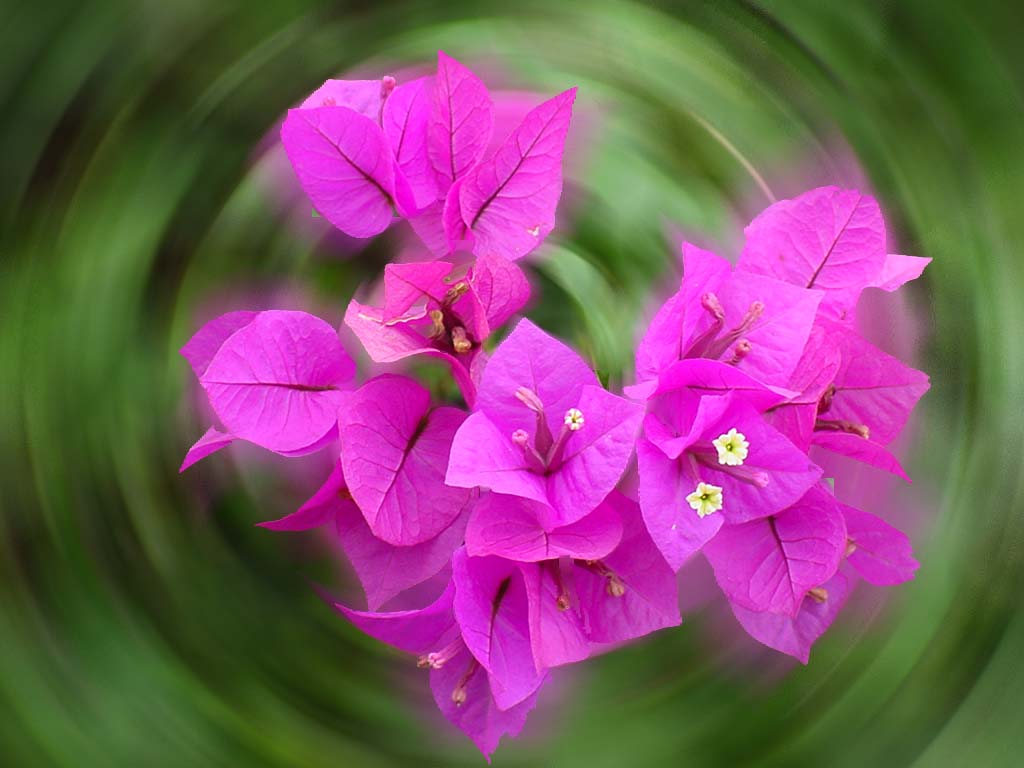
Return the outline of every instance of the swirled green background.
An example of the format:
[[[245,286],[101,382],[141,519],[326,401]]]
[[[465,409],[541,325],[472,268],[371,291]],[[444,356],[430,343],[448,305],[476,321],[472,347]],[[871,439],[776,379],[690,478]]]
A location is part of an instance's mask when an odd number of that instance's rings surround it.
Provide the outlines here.
[[[10,766],[304,766],[479,765],[479,754],[424,709],[423,684],[395,655],[355,634],[320,603],[306,581],[332,576],[321,550],[252,528],[313,486],[313,475],[282,481],[281,461],[254,471],[222,455],[179,477],[175,471],[186,446],[204,427],[190,399],[188,368],[175,351],[220,297],[285,289],[336,322],[355,284],[381,268],[384,245],[347,259],[286,226],[253,170],[254,150],[285,109],[326,77],[359,64],[428,62],[439,47],[470,62],[489,61],[513,83],[546,92],[580,84],[576,135],[592,137],[566,188],[565,225],[552,240],[554,258],[538,271],[537,319],[578,343],[613,376],[630,361],[631,323],[670,262],[668,227],[733,244],[746,215],[811,183],[864,179],[884,203],[895,248],[935,258],[911,298],[925,320],[920,362],[934,377],[906,457],[917,484],[891,492],[916,504],[919,577],[870,610],[852,610],[816,648],[809,667],[771,666],[728,633],[712,607],[695,611],[683,628],[591,662],[562,681],[519,739],[500,748],[495,765],[634,766],[1019,766],[1024,745],[1021,477],[1024,194],[1024,63],[1020,9],[999,1],[630,3],[610,1],[430,2],[75,2],[39,0],[0,8],[0,763]]]

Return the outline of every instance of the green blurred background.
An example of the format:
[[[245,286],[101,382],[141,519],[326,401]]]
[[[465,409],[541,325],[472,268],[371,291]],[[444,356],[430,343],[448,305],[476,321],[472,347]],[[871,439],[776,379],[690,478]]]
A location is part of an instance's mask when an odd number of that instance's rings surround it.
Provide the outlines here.
[[[742,223],[770,200],[833,181],[870,185],[888,213],[891,249],[935,258],[908,300],[921,319],[919,362],[934,380],[903,456],[917,483],[880,489],[894,509],[906,508],[922,568],[916,581],[848,611],[802,667],[786,664],[738,639],[720,605],[701,599],[706,573],[684,581],[684,595],[696,605],[684,626],[564,674],[516,742],[505,741],[493,761],[498,766],[1014,766],[1024,760],[1024,635],[1021,484],[1024,192],[1024,23],[1016,3],[919,0],[864,2],[426,2],[78,2],[9,0],[0,9],[0,764],[7,766],[309,766],[480,765],[479,754],[430,710],[424,679],[398,656],[354,633],[312,594],[308,581],[344,582],[327,547],[313,538],[273,536],[251,523],[283,514],[317,485],[319,470],[232,449],[179,477],[175,471],[186,448],[205,428],[186,363],[175,352],[200,322],[222,309],[274,304],[310,309],[337,323],[355,286],[380,270],[396,243],[390,235],[359,251],[289,220],[260,157],[282,112],[327,77],[357,66],[364,74],[432,60],[438,47],[516,86],[546,92],[580,85],[562,224],[533,274],[539,297],[532,316],[577,344],[615,380],[631,360],[631,327],[648,307],[648,290],[669,285],[676,232],[696,233],[734,253]]]

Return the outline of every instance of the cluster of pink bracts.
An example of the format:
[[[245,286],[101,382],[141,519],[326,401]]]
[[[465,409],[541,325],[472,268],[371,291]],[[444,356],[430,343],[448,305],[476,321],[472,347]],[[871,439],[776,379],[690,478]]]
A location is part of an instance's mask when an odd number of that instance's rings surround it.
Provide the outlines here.
[[[875,200],[857,192],[825,187],[773,205],[751,222],[737,267],[706,251],[684,244],[682,284],[651,321],[637,349],[635,383],[621,395],[607,391],[577,352],[523,318],[489,354],[489,339],[526,304],[530,286],[515,260],[532,250],[551,229],[561,186],[561,159],[574,90],[538,106],[502,143],[491,143],[492,103],[484,85],[464,67],[441,53],[437,75],[407,83],[330,81],[285,120],[281,138],[303,187],[320,213],[349,235],[370,236],[390,225],[396,211],[411,222],[435,254],[471,251],[476,257],[387,265],[378,303],[350,303],[344,322],[377,364],[426,355],[447,363],[469,409],[433,402],[429,391],[409,377],[386,373],[354,387],[355,367],[330,324],[299,311],[233,312],[208,323],[183,348],[224,430],[211,429],[189,452],[182,469],[238,438],[290,457],[334,446],[340,458],[322,488],[298,511],[263,526],[278,531],[333,525],[365,591],[369,611],[335,605],[359,629],[415,656],[427,670],[439,709],[489,756],[504,733],[518,734],[550,670],[680,622],[676,573],[689,558],[703,553],[742,627],[758,641],[806,662],[811,644],[832,622],[857,579],[884,586],[908,580],[917,568],[906,536],[873,514],[842,504],[843,478],[825,478],[814,458],[829,450],[906,478],[888,449],[928,385],[928,378],[868,343],[856,332],[855,307],[864,288],[893,290],[921,273],[928,259],[886,254],[884,223]],[[441,573],[451,573],[447,589],[421,610],[380,611],[393,597]]]

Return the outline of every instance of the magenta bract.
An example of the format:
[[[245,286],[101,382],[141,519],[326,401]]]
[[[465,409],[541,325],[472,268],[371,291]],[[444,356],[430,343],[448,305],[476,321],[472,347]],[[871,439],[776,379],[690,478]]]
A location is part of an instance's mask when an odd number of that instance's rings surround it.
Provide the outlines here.
[[[225,431],[209,431],[190,451],[181,469],[236,439],[245,440],[282,455],[300,455],[317,450],[333,440],[336,433],[337,408],[356,370],[334,330],[322,320],[302,312],[268,311],[257,313],[230,313],[203,327],[181,351],[192,364]]]
[[[758,216],[745,230],[746,242],[740,262],[740,270],[773,277],[803,288],[824,290],[822,309],[827,317],[841,319],[854,308],[861,289],[868,286],[881,271],[886,260],[885,227],[877,201],[855,190],[842,190],[836,187],[823,187],[806,193],[796,198],[775,203]]]
[[[781,281],[733,271],[723,259],[689,244],[683,244],[684,273],[679,292],[669,299],[654,317],[637,350],[636,373],[638,385],[654,380],[681,359],[704,359],[717,360],[734,367],[766,385],[785,387],[799,359],[812,326],[822,295],[820,291],[803,290]]]
[[[452,554],[462,543],[469,510],[473,502],[471,497],[456,519],[435,537],[424,542],[409,546],[395,546],[375,536],[369,527],[347,488],[340,460],[322,487],[294,513],[275,521],[260,523],[262,527],[279,531],[295,531],[333,525],[340,545],[362,584],[370,610],[376,610],[397,595],[429,579],[448,565]]]
[[[392,222],[396,197],[395,174],[396,167],[379,126],[364,115],[343,107],[291,110],[281,130],[281,136],[290,161],[302,186],[317,211],[343,232],[356,237],[370,237],[384,231]]]
[[[735,524],[773,515],[801,498],[821,477],[821,470],[737,394],[700,397],[686,387],[656,395],[650,402],[638,451],[641,508],[651,534],[668,563],[677,569],[715,535],[724,523]],[[735,465],[724,464],[714,441],[734,431],[747,443],[742,461]],[[688,499],[705,483],[718,488],[717,509],[695,509]]]
[[[842,572],[838,572],[821,586],[815,596],[805,596],[796,617],[783,613],[759,612],[752,611],[732,602],[732,611],[743,628],[749,635],[768,647],[796,658],[804,664],[808,663],[811,646],[833,622],[845,603],[852,588],[851,579]]]
[[[580,660],[613,644],[628,641],[680,622],[676,581],[672,569],[658,557],[657,549],[646,530],[636,503],[616,491],[591,515],[596,515],[604,508],[617,514],[622,522],[622,538],[612,551],[596,560],[574,555],[523,567],[531,610],[530,628],[535,658],[539,666],[552,667]]]
[[[492,150],[496,106],[481,78],[457,60],[439,51],[436,75],[397,85],[392,77],[377,81],[329,80],[288,115],[281,130],[282,142],[300,183],[316,209],[340,230],[354,237],[370,237],[385,230],[398,215],[407,219],[430,253],[446,256],[463,244],[476,255],[517,259],[533,251],[551,231],[562,186],[562,157],[576,91],[571,89],[537,106]],[[517,96],[511,105],[503,105],[502,119],[522,108]]]
[[[390,363],[415,355],[424,355],[441,359],[449,365],[467,403],[473,405],[476,395],[475,366],[483,354],[482,345],[494,328],[502,324],[525,304],[529,296],[529,286],[523,273],[517,266],[498,257],[480,257],[466,273],[447,262],[391,264],[384,271],[384,307],[372,307],[352,301],[346,314],[345,323],[357,336],[372,359],[381,363]]]
[[[553,560],[566,556],[589,560],[597,560],[609,554],[620,542],[623,530],[620,516],[610,504],[599,505],[595,510],[574,523],[546,531],[540,522],[552,514],[539,503],[518,497],[489,492],[475,505],[466,532],[466,549],[470,556],[494,555],[522,562]]]
[[[491,158],[478,166],[466,177],[459,194],[462,219],[474,238],[474,253],[495,253],[508,259],[521,258],[535,249],[553,228],[555,211],[562,190],[562,157],[576,92],[573,88],[540,105],[526,116],[521,124]]]
[[[479,391],[476,409],[457,433],[445,481],[459,487],[482,487],[540,502],[545,530],[574,523],[596,507],[617,484],[631,456],[642,408],[601,388],[594,373],[575,352],[528,321],[522,320],[488,360]]]
[[[852,476],[826,450],[909,480],[892,450],[929,378],[874,346],[857,331],[857,302],[866,289],[893,291],[921,274],[929,259],[889,254],[879,204],[863,193],[827,186],[771,205],[748,226],[738,266],[686,242],[682,248],[683,280],[641,333],[629,400],[606,388],[579,353],[524,318],[491,350],[531,294],[520,260],[535,250],[553,229],[563,181],[562,163],[577,89],[571,88],[535,106],[531,96],[492,94],[467,66],[439,51],[436,74],[406,82],[329,80],[286,117],[280,135],[299,182],[318,212],[351,237],[371,237],[403,217],[436,260],[409,251],[346,309],[345,322],[377,365],[431,357],[446,362],[469,413],[450,387],[387,373],[353,388],[355,369],[333,327],[304,312],[230,312],[204,325],[182,349],[220,421],[189,449],[181,469],[239,439],[288,457],[334,445],[334,467],[321,487],[292,514],[260,525],[275,532],[323,529],[351,564],[366,596],[367,612],[334,604],[355,628],[411,654],[428,673],[434,700],[446,718],[470,737],[488,759],[504,734],[518,734],[552,671],[682,621],[676,572],[695,554],[703,553],[740,626],[760,643],[807,663],[811,646],[835,619],[857,580],[888,586],[912,579],[918,567],[907,536],[877,516],[842,502]],[[444,579],[443,594],[423,609],[379,612],[380,607],[412,604]]]
[[[457,408],[431,406],[429,393],[412,379],[384,374],[346,396],[340,409],[339,426],[343,471],[349,490],[375,536],[395,546],[410,546],[428,541],[450,526],[466,505],[471,494],[468,490],[449,486],[444,483],[444,469],[447,464],[453,436],[466,416]]]
[[[453,183],[464,176],[479,160],[490,139],[493,126],[493,103],[486,87],[472,71],[443,52],[439,52],[433,106],[428,125],[428,154],[442,192],[446,192]]]
[[[704,548],[704,553],[714,570],[717,581],[731,602],[752,611],[780,613],[795,616],[806,594],[829,580],[838,568],[847,545],[845,521],[837,503],[826,490],[815,488],[794,505],[771,517],[737,525],[725,525]]]

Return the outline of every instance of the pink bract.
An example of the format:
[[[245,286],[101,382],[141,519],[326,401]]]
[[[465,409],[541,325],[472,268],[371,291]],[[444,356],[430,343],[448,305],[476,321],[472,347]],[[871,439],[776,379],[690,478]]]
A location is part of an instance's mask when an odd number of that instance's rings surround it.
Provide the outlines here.
[[[350,492],[375,536],[395,546],[411,546],[428,541],[450,526],[470,499],[470,491],[445,485],[444,477],[453,435],[465,419],[464,412],[452,407],[431,407],[429,392],[414,381],[401,376],[385,375],[373,379],[345,397],[340,410],[339,425],[343,471]]]
[[[877,201],[855,190],[842,190],[836,187],[823,187],[806,193],[796,198],[775,203],[755,218],[745,230],[746,242],[739,266],[743,271],[770,276],[804,288],[825,290],[821,308],[828,317],[840,319],[852,310],[861,289],[868,286],[880,273],[886,259],[885,226]]]
[[[461,218],[474,235],[474,253],[493,253],[509,259],[518,259],[533,251],[554,227],[554,216],[562,186],[562,157],[576,91],[574,87],[532,110],[491,159],[480,164],[467,177],[460,191]]]
[[[679,292],[668,300],[654,317],[636,352],[636,378],[639,385],[655,380],[674,364],[683,359],[708,359],[722,361],[766,385],[785,387],[799,359],[813,324],[822,293],[800,289],[781,281],[731,270],[729,263],[707,251],[685,243],[682,248],[684,273]]]
[[[624,642],[681,622],[675,575],[660,557],[645,528],[636,503],[616,491],[601,505],[618,514],[624,526],[621,541],[610,553],[598,559],[587,559],[578,555],[523,567],[530,604],[531,640],[537,665],[551,667],[572,663],[604,650],[611,644]]]
[[[473,510],[466,533],[466,549],[470,556],[494,555],[522,562],[534,562],[567,556],[589,560],[597,560],[609,554],[620,542],[622,535],[622,521],[617,511],[609,504],[601,504],[592,512],[574,523],[546,531],[539,521],[550,517],[550,512],[539,503],[518,497],[489,493],[482,497]]]
[[[437,178],[439,189],[444,193],[458,179],[467,173],[480,158],[490,139],[493,126],[493,103],[486,87],[472,71],[443,52],[439,52],[433,109],[430,115],[428,130],[428,145],[429,157]]]
[[[449,484],[469,488],[478,486],[540,502],[548,511],[540,523],[548,529],[573,523],[595,508],[617,484],[633,452],[635,437],[643,412],[639,406],[600,388],[594,373],[575,352],[528,321],[523,319],[492,355],[483,374],[475,411],[456,434],[446,479]],[[582,419],[578,425],[568,423],[574,413]]]
[[[811,646],[831,625],[844,605],[852,589],[852,580],[842,572],[837,572],[832,578],[821,586],[821,594],[826,596],[822,601],[809,596],[803,598],[799,611],[795,617],[783,613],[757,612],[749,610],[735,603],[731,604],[732,611],[744,630],[752,637],[768,647],[791,656],[804,664],[808,664]]]
[[[395,362],[414,355],[424,355],[441,359],[449,365],[467,403],[473,405],[476,395],[475,366],[483,354],[482,345],[494,329],[523,307],[529,296],[529,285],[519,267],[498,257],[480,257],[466,273],[447,262],[391,264],[384,271],[384,307],[372,307],[353,301],[346,312],[345,323],[357,336],[372,359],[381,363]]]
[[[335,432],[339,402],[355,371],[355,366],[343,348],[334,329],[320,319],[301,312],[267,311],[261,313],[226,339],[203,370],[200,381],[216,414],[230,435],[279,453],[294,455],[321,447]]]
[[[281,130],[281,138],[290,161],[302,186],[316,210],[340,230],[354,237],[370,237],[384,231],[393,222],[396,199],[395,162],[387,146],[380,126],[365,116],[345,107],[322,107],[324,108],[290,110]]]
[[[438,198],[438,186],[436,176],[428,154],[427,128],[433,103],[434,77],[424,77],[398,86],[386,100],[382,114],[382,127],[399,169],[409,184],[418,209],[422,209]]]
[[[370,610],[376,610],[402,592],[427,580],[439,572],[449,563],[452,554],[462,543],[469,510],[473,502],[471,498],[455,520],[435,537],[419,544],[408,546],[396,546],[374,536],[348,490],[339,460],[322,487],[296,511],[281,519],[259,524],[267,529],[278,531],[298,531],[329,525],[336,531],[338,541],[362,584]]]
[[[794,505],[776,515],[748,523],[724,526],[704,548],[704,553],[713,568],[719,585],[731,602],[752,611],[780,613],[795,617],[807,592],[828,581],[836,572],[846,549],[846,531],[844,519],[836,502],[825,489],[815,488]]]

